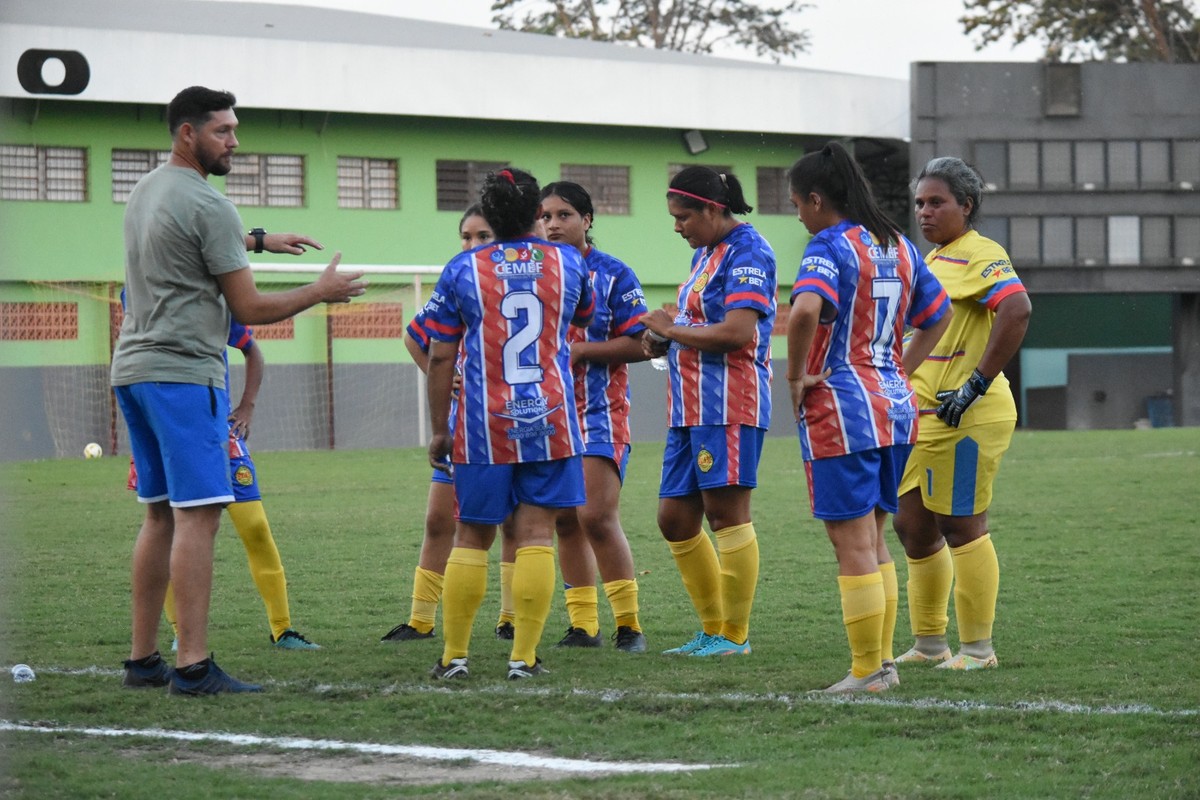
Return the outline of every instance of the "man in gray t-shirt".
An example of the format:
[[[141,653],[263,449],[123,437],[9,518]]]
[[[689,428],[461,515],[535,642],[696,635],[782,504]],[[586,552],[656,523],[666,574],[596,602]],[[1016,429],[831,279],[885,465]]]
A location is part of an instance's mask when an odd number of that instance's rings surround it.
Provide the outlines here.
[[[130,196],[125,221],[127,313],[112,361],[111,382],[129,429],[132,454],[138,466],[138,499],[146,505],[146,516],[135,543],[132,574],[133,625],[130,658],[125,661],[125,687],[168,687],[172,694],[208,694],[262,690],[225,674],[208,655],[207,627],[212,575],[213,545],[223,506],[233,501],[228,468],[228,432],[223,357],[231,315],[247,326],[280,321],[321,302],[346,302],[366,291],[360,273],[338,273],[339,253],[315,282],[289,291],[263,294],[257,289],[246,258],[247,247],[297,255],[317,242],[296,234],[246,235],[234,205],[207,183],[207,175],[227,175],[237,143],[233,94],[193,86],[178,93],[167,109],[173,148],[168,163],[143,178]],[[158,623],[168,582],[172,585],[176,604],[178,639],[176,669],[170,669],[157,652]]]

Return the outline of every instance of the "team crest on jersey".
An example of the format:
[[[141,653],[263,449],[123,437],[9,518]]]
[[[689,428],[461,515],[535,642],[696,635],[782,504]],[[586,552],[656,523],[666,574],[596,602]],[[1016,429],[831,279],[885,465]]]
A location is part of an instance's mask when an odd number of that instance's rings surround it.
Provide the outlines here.
[[[695,293],[701,293],[709,281],[709,273],[702,273],[696,280],[693,286],[692,291]]]
[[[245,486],[249,486],[253,484],[254,480],[254,476],[252,471],[247,465],[241,465],[234,471],[233,479],[238,485]]]
[[[711,452],[702,448],[697,456],[697,466],[701,472],[706,473],[710,471],[714,464],[714,458]]]
[[[536,262],[540,262],[544,260],[545,254],[541,249],[537,248],[533,248],[531,252],[532,256],[532,260]]]

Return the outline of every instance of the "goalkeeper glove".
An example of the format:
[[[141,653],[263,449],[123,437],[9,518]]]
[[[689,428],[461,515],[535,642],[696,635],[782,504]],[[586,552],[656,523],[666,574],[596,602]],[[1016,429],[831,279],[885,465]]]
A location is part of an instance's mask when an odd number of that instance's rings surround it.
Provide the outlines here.
[[[937,417],[952,427],[958,427],[963,415],[972,404],[980,397],[985,395],[993,380],[983,376],[976,368],[965,383],[958,390],[946,390],[936,393],[936,398],[940,403],[936,410]]]

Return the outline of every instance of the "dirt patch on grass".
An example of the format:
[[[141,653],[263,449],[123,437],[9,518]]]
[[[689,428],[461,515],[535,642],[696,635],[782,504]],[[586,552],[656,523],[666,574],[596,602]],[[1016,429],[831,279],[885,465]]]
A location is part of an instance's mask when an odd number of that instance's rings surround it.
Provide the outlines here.
[[[437,761],[396,756],[374,756],[350,754],[300,752],[208,753],[190,750],[175,753],[171,759],[175,763],[195,764],[213,768],[242,770],[266,777],[288,777],[301,780],[346,783],[365,783],[375,785],[428,785],[500,781],[558,780],[579,776],[598,777],[604,773],[591,771],[577,772],[524,766],[520,767],[481,763],[473,760]],[[144,757],[144,750],[126,753],[136,757]]]

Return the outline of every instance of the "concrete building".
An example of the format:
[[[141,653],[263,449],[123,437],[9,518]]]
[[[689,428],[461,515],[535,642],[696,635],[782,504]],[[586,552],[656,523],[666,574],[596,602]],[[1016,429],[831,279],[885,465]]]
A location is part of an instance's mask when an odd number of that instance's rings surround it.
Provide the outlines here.
[[[1036,427],[1125,428],[1137,423],[1200,425],[1200,103],[1200,65],[1086,63],[1057,64],[920,63],[912,67],[912,171],[936,155],[958,155],[978,165],[990,188],[982,207],[981,232],[1005,245],[1033,299],[1034,313],[1020,361],[1007,370],[1023,390],[1024,424]]]

